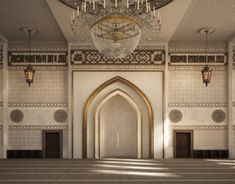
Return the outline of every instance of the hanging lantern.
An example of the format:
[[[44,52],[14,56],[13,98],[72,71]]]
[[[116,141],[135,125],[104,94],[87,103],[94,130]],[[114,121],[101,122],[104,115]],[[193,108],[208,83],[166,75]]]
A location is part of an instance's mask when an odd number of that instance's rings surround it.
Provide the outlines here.
[[[203,83],[205,83],[207,87],[208,83],[210,83],[212,74],[212,69],[209,68],[207,64],[201,72],[203,81]]]
[[[31,65],[28,65],[26,69],[24,69],[25,79],[26,81],[29,85],[30,87],[31,83],[33,83],[35,71],[32,67]]]
[[[206,55],[206,65],[201,72],[203,81],[204,84],[205,82],[207,88],[208,84],[209,82],[210,84],[212,73],[212,69],[207,65],[208,61],[208,49],[207,51],[208,47],[208,34],[210,34],[214,32],[215,30],[214,28],[210,27],[204,27],[206,28],[202,28],[197,31],[201,34],[205,34],[206,36],[206,47],[205,51]]]
[[[24,27],[20,28],[23,32],[28,34],[28,56],[27,61],[28,63],[32,62],[30,60],[31,56],[30,58],[31,54],[30,56],[31,52],[31,34],[33,34],[37,32],[37,29],[33,29],[28,27]],[[29,88],[32,82],[33,83],[35,71],[31,65],[29,64],[26,68],[25,70],[24,68],[24,73],[26,82],[29,84]]]

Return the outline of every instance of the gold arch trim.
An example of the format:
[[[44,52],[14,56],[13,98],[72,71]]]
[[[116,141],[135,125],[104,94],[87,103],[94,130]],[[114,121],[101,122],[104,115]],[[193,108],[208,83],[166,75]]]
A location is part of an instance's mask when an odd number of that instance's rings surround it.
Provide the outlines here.
[[[154,145],[153,132],[153,112],[151,104],[149,100],[142,90],[141,90],[135,85],[129,81],[119,76],[117,76],[107,81],[102,84],[92,92],[92,93],[88,98],[88,99],[85,104],[83,112],[83,133],[82,138],[83,136],[83,142],[82,146],[83,150],[83,158],[87,158],[87,116],[89,108],[91,103],[100,92],[108,86],[114,83],[119,82],[120,82],[126,85],[132,89],[143,99],[146,106],[148,110],[148,114],[149,132],[149,158],[153,158],[153,149]]]

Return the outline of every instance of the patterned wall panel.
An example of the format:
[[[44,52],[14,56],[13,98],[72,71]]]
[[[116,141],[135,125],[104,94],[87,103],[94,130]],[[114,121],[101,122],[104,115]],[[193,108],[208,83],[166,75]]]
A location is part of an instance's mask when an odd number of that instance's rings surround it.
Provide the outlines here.
[[[180,68],[170,67],[169,76],[169,87],[168,85],[169,101],[171,103],[222,103],[226,103],[227,93],[227,81],[226,83],[227,72],[222,69],[219,71],[214,69],[212,75],[211,83],[206,87],[204,83],[203,85],[200,68],[195,67],[187,68]]]
[[[8,145],[8,149],[26,149],[37,150],[42,148],[42,131],[40,130],[9,130],[9,136]]]
[[[55,107],[17,107],[19,108],[10,107],[9,110],[9,120],[10,125],[20,125],[18,126],[25,125],[66,125],[67,123],[67,118],[62,122],[57,122],[54,117],[54,113],[59,110],[64,110],[62,111],[66,113],[67,116],[67,108]],[[16,123],[12,120],[15,120],[11,118],[13,110],[14,112],[15,110],[20,111],[22,111],[23,115],[23,119],[20,122]],[[62,118],[64,118],[63,116]]]
[[[199,125],[201,126],[205,125],[216,126],[220,126],[227,125],[227,121],[226,112],[224,115],[224,120],[219,122],[215,122],[212,117],[213,112],[218,111],[227,112],[227,111],[226,107],[185,107],[177,107],[177,111],[178,109],[182,114],[182,120],[177,123],[173,123],[171,120],[172,124],[172,126],[187,126],[185,125],[194,126]],[[176,108],[174,107],[170,107],[169,109],[169,113],[170,112]]]
[[[47,102],[67,102],[67,73],[66,69],[60,69],[56,70],[50,69],[40,69],[34,68],[36,69],[34,83],[29,88],[24,78],[23,68],[17,68],[15,69],[10,69],[9,72],[9,102],[36,102],[40,103]]]

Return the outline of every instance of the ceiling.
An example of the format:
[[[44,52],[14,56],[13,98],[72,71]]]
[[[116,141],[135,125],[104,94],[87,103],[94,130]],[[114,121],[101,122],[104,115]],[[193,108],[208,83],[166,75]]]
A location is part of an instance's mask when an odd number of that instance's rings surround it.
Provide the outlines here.
[[[57,0],[0,0],[0,20],[1,24],[0,29],[0,35],[2,35],[10,42],[15,42],[19,43],[23,42],[27,42],[28,37],[18,29],[24,26],[37,28],[40,31],[31,38],[36,42],[66,43],[91,43],[89,32],[82,29],[77,31],[77,35],[71,31],[70,20],[72,9],[66,6]],[[160,13],[162,17],[162,30],[160,36],[155,40],[141,40],[145,43],[163,43],[174,41],[172,42],[192,41],[197,42],[204,41],[205,38],[196,32],[199,28],[208,26],[216,28],[216,32],[208,38],[213,41],[226,42],[235,35],[235,0],[174,0],[173,2],[160,9]]]

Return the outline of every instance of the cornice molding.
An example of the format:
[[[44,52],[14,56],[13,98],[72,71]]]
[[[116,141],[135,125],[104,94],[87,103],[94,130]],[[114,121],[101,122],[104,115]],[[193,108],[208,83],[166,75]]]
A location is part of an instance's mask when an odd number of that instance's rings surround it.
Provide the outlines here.
[[[45,71],[45,70],[50,71],[65,70],[66,71],[68,67],[66,66],[34,66],[32,67],[36,70],[40,70]],[[25,69],[25,66],[9,66],[8,69],[11,70],[21,70],[21,71]]]
[[[227,130],[228,126],[226,125],[172,125],[172,127],[171,125],[172,129],[178,130],[182,129],[186,130],[184,129],[197,130]]]
[[[170,102],[169,104],[168,102],[168,107],[227,107],[227,103],[221,103],[207,102],[209,103],[201,102],[187,102],[183,103],[175,102]]]
[[[67,103],[59,102],[11,102],[7,105],[10,107],[68,107],[68,104]]]
[[[153,46],[139,46],[135,49],[138,50],[163,50],[161,51],[165,50],[165,46],[163,45],[155,45]],[[71,50],[97,50],[94,46],[86,45],[72,45],[71,48]]]
[[[169,43],[169,53],[205,53],[205,43],[203,42],[195,42],[177,41],[173,41]],[[226,53],[227,51],[227,47],[225,42],[209,42],[208,45],[208,52],[211,53]]]
[[[181,65],[183,66],[169,66],[169,71],[200,71],[206,66],[202,65],[204,66],[185,66]],[[212,70],[215,71],[227,71],[227,66],[213,66],[209,65]]]
[[[71,68],[72,70],[85,71],[134,71],[164,71],[165,67],[164,65],[72,65]]]
[[[15,130],[15,129],[19,130],[23,130],[27,129],[34,130],[49,129],[54,129],[52,130],[57,129],[55,130],[60,129],[66,129],[69,127],[66,125],[10,125],[7,127],[11,130]]]

